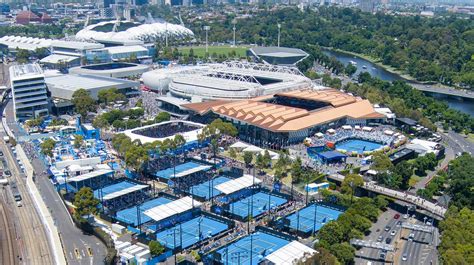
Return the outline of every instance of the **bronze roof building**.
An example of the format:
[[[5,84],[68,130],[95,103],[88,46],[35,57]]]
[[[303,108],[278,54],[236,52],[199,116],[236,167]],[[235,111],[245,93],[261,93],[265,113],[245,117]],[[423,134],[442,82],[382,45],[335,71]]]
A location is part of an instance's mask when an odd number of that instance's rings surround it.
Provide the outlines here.
[[[195,113],[193,118],[198,120],[215,118],[219,117],[232,122],[239,130],[239,137],[251,143],[262,146],[283,147],[295,143],[301,142],[304,138],[333,127],[338,127],[346,124],[353,125],[365,125],[371,122],[384,122],[385,116],[376,112],[369,101],[332,89],[322,90],[299,90],[258,97],[253,99],[234,101],[215,101],[186,104],[182,106],[191,110]]]

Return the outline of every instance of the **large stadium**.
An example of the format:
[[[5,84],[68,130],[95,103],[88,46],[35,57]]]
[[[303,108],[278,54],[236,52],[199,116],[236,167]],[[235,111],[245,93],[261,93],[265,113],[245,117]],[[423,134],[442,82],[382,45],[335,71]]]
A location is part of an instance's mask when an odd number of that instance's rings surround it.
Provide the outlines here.
[[[148,42],[152,42],[165,39],[166,35],[171,39],[187,39],[194,38],[193,32],[184,26],[163,22],[159,22],[148,24],[141,24],[136,22],[126,21],[116,22],[118,21],[107,21],[105,22],[101,22],[97,24],[90,25],[79,31],[76,35],[77,39],[85,41],[93,41],[99,39],[115,39],[138,40]]]
[[[297,69],[293,67],[279,66],[274,65],[236,62],[228,62],[220,64],[213,64],[195,67],[183,68],[176,71],[172,67],[167,70],[158,70],[147,73],[142,76],[144,84],[152,89],[168,91],[174,96],[189,99],[193,101],[202,101],[222,99],[229,100],[235,100],[248,99],[259,96],[302,89],[307,89],[312,87],[312,82]],[[168,70],[170,74],[166,74]]]

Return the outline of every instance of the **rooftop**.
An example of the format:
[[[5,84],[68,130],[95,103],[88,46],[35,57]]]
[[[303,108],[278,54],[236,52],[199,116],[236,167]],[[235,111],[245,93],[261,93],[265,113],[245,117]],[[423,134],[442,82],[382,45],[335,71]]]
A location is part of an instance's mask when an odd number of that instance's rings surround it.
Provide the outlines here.
[[[74,41],[54,40],[51,44],[52,47],[65,48],[71,49],[82,50],[99,49],[104,47],[104,45],[103,44],[87,42]]]
[[[125,85],[136,86],[136,82],[122,79],[106,77],[91,75],[69,74],[54,76],[50,77],[46,77],[46,83],[49,85],[54,85],[55,87],[67,90],[75,91],[79,89],[83,89],[87,90],[104,87],[116,87]]]
[[[267,101],[271,96],[258,97],[253,99],[236,101],[232,102],[226,101],[221,101],[187,104],[183,106],[201,114],[211,111],[217,114],[270,130],[282,132],[296,131],[333,121],[346,117],[357,119],[362,118],[381,118],[385,116],[376,112],[368,100],[363,100],[333,89],[327,89],[325,90],[300,90],[274,94],[273,97],[281,96],[293,99],[299,99],[307,101],[322,102],[329,104],[328,106],[312,110],[296,107],[264,102],[263,100]]]
[[[14,65],[9,68],[11,78],[27,78],[36,76],[44,74],[43,73],[42,68],[37,64],[24,64],[20,65]]]
[[[250,50],[255,54],[259,56],[276,56],[280,57],[285,56],[305,56],[308,54],[307,53],[300,49],[295,48],[279,47],[272,46],[268,47],[252,47]]]

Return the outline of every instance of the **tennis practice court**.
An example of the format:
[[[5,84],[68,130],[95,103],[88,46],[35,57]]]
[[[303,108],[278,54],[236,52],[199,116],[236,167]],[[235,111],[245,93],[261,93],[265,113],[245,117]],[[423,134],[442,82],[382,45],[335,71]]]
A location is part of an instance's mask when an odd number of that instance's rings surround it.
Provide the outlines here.
[[[230,180],[230,178],[225,177],[221,176],[221,177],[216,178],[212,181],[210,180],[205,182],[198,185],[193,186],[190,190],[190,192],[194,195],[205,199],[206,200],[210,199],[212,193],[212,198],[221,194],[221,191],[218,190],[214,187]],[[210,195],[209,188],[211,184],[214,184],[212,190]]]
[[[288,201],[284,198],[267,193],[263,192],[260,192],[253,195],[230,204],[229,207],[229,211],[234,214],[239,216],[244,219],[248,217],[250,211],[252,217],[256,217],[265,212],[269,210],[279,206],[287,202]],[[252,205],[252,199],[253,201],[253,208]]]
[[[308,233],[313,232],[313,228],[317,231],[325,224],[332,220],[337,219],[339,215],[343,213],[343,212],[326,206],[318,205],[312,204],[292,214],[287,217],[290,221],[290,228],[295,229],[304,233]],[[313,221],[316,219],[316,222]]]
[[[234,265],[249,264],[259,264],[266,256],[288,244],[291,241],[260,231],[258,231],[222,248],[217,251],[220,255],[222,263],[227,265],[236,264]]]
[[[228,224],[204,216],[200,216],[180,224],[174,226],[161,232],[157,233],[157,241],[169,248],[173,249],[177,246],[182,246],[183,250],[184,249],[198,242],[213,236],[220,233],[228,228]]]
[[[157,206],[171,202],[172,200],[165,198],[161,197],[146,202],[140,205],[140,218],[141,224],[151,221],[152,219],[143,213],[147,210],[153,208]],[[138,220],[137,207],[135,206],[136,207],[131,207],[117,212],[116,217],[119,221],[121,221],[130,225],[138,226]]]
[[[162,170],[157,172],[155,175],[160,178],[169,179],[176,177],[182,177],[202,171],[206,171],[210,169],[212,167],[194,162],[188,162],[183,164],[177,165],[174,170],[173,167]],[[176,176],[174,174],[176,171]]]

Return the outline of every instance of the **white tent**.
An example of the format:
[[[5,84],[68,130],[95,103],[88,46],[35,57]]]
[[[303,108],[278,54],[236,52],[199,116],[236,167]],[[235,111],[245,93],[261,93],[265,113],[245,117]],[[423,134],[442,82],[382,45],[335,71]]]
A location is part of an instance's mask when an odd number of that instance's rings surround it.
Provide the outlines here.
[[[390,136],[394,134],[395,133],[391,130],[385,130],[384,133],[385,134]]]
[[[353,128],[349,125],[344,125],[341,127],[345,130],[350,130]]]
[[[239,141],[235,143],[230,146],[230,148],[243,149],[249,147],[250,145]]]
[[[360,130],[362,128],[358,125],[357,125],[353,128],[356,130]]]
[[[249,152],[256,153],[263,151],[263,149],[256,146],[251,145],[242,150],[245,152]]]
[[[321,138],[325,135],[324,134],[320,132],[319,132],[315,134],[316,137]]]
[[[335,132],[335,130],[331,128],[332,129],[328,129],[327,132],[327,133],[332,134],[336,133]]]
[[[364,131],[365,131],[369,132],[373,130],[373,128],[368,126],[365,126],[361,129]]]
[[[268,151],[271,158],[272,159],[277,159],[279,158],[279,154],[275,152],[268,150],[266,151]],[[262,156],[263,155],[265,154],[265,150],[263,150],[260,152]]]

